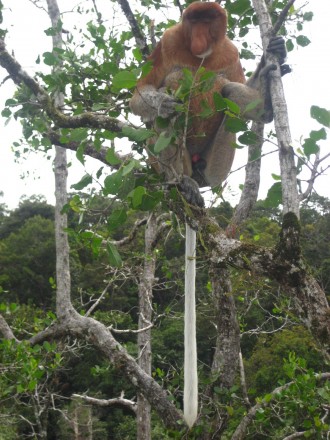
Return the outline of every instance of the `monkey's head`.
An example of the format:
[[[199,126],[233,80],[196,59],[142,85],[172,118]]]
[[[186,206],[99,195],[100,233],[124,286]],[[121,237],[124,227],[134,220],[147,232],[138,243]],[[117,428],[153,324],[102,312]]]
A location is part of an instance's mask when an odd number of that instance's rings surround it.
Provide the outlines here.
[[[182,16],[182,25],[185,41],[191,53],[198,58],[203,58],[209,56],[212,52],[213,46],[218,42],[225,37],[227,25],[227,15],[225,10],[217,3],[212,3],[194,2],[187,7]]]

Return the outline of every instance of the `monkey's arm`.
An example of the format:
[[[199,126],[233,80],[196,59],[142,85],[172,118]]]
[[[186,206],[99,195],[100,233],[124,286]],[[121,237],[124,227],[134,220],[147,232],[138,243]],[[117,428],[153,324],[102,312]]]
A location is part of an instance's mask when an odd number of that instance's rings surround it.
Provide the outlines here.
[[[223,96],[237,103],[240,107],[244,116],[248,119],[270,123],[273,119],[273,110],[270,92],[270,85],[271,77],[270,72],[277,69],[276,64],[266,64],[264,55],[255,72],[249,79],[245,85],[233,82],[224,85],[222,92]],[[280,36],[274,36],[270,41],[267,51],[275,55],[279,62],[282,75],[290,72],[291,68],[284,63],[286,56],[285,40]],[[257,105],[252,109],[248,111],[244,111],[249,104],[255,101]]]
[[[139,115],[144,122],[153,122],[158,115],[164,118],[171,116],[175,113],[176,100],[171,96],[165,93],[163,87],[164,83],[169,67],[164,60],[163,51],[163,44],[161,40],[156,47],[148,59],[152,62],[152,70],[144,77],[143,77],[138,81],[136,89],[130,102],[130,107],[134,114]]]
[[[158,116],[165,118],[169,117],[175,113],[175,106],[177,105],[177,101],[171,96],[165,93],[159,91],[151,84],[147,84],[142,86],[138,86],[130,102],[130,107],[134,114],[136,114],[140,116],[143,122],[149,122],[153,121]]]

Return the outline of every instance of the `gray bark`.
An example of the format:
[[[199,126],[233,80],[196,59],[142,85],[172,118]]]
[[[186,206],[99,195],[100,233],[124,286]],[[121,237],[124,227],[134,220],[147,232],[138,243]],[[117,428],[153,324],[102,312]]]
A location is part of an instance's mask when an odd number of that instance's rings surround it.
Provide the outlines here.
[[[67,202],[67,167],[66,150],[60,147],[56,147],[56,151],[54,164],[55,180],[55,196],[56,200],[55,211],[55,230],[56,252],[56,282],[57,286],[56,305],[57,315],[59,319],[65,316],[69,310],[73,312],[70,298],[71,286],[69,255],[69,246],[67,233],[65,231],[67,227],[67,216],[62,211]],[[60,12],[56,0],[47,0],[48,12],[53,28],[57,28],[60,18]],[[53,48],[62,48],[61,30],[52,36],[53,42]],[[60,108],[64,103],[64,97],[62,93],[56,92],[54,99],[55,106]],[[57,68],[59,70],[60,64]]]
[[[145,251],[144,266],[139,285],[139,321],[138,326],[140,331],[137,338],[138,348],[138,363],[141,369],[151,377],[151,330],[150,326],[152,318],[152,290],[154,282],[155,266],[155,256],[153,252],[153,243],[157,234],[157,226],[154,214],[150,214],[145,231]],[[150,404],[144,395],[138,391],[137,406],[137,440],[151,440],[151,408]]]
[[[275,56],[267,54],[266,50],[270,38],[274,32],[270,17],[264,0],[252,0],[258,19],[260,32],[264,50],[264,54],[266,58],[266,63],[273,63],[277,65],[277,70],[271,73],[272,77],[271,86],[271,96],[274,113],[274,119],[275,127],[278,143],[279,155],[282,183],[282,193],[283,213],[293,212],[299,219],[299,200],[294,153],[290,143],[292,143],[289,124],[287,108],[280,71],[279,65]]]
[[[257,200],[260,183],[261,154],[263,139],[264,124],[260,122],[253,122],[252,129],[256,134],[258,139],[257,143],[249,146],[248,153],[248,162],[246,166],[244,185],[240,199],[235,211],[232,221],[228,228],[229,235],[234,237],[236,234],[236,228],[241,225],[243,221],[247,219]]]

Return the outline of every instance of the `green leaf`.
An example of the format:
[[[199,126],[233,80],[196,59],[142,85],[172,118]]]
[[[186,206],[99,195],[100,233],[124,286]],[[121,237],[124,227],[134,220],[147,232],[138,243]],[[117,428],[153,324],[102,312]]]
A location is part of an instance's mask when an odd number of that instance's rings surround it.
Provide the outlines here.
[[[53,349],[52,345],[47,341],[44,341],[43,344],[44,349],[48,352],[51,352]]]
[[[140,49],[138,48],[134,48],[132,52],[135,59],[140,63],[143,61],[143,57]]]
[[[225,101],[229,110],[236,115],[239,115],[240,113],[240,108],[237,104],[230,100],[226,98],[224,98]]]
[[[103,74],[107,74],[109,75],[113,73],[115,67],[114,63],[107,61],[106,61],[99,66],[100,69]],[[115,69],[118,70],[118,68]]]
[[[294,45],[292,39],[288,39],[286,42],[286,48],[288,52],[292,51],[294,49]]]
[[[108,242],[107,245],[107,250],[109,261],[111,266],[118,267],[120,267],[122,264],[122,260],[118,251],[115,245],[111,243]]]
[[[319,152],[319,147],[313,139],[309,138],[308,138],[306,139],[305,140],[303,145],[302,145],[304,153],[306,156],[310,156],[311,154],[315,154]]]
[[[87,186],[92,183],[93,180],[91,175],[87,174],[86,175],[82,177],[82,178],[78,183],[71,185],[71,189],[72,188],[76,190],[81,190]]]
[[[132,201],[132,206],[135,210],[136,209],[141,205],[143,197],[146,193],[146,189],[143,187],[141,186],[139,186],[135,188],[129,195]]]
[[[246,122],[240,119],[236,118],[227,117],[225,121],[225,126],[227,130],[233,133],[237,133],[241,131],[245,131],[247,130],[247,126]]]
[[[303,15],[303,20],[306,21],[312,21],[314,14],[314,13],[310,11],[311,12],[305,12]]]
[[[199,114],[199,118],[200,117],[204,119],[210,117],[214,112],[213,110],[206,101],[202,101],[201,104],[202,110]]]
[[[104,195],[110,195],[108,194],[116,195],[118,192],[123,182],[122,175],[122,170],[113,173],[105,178],[104,183],[104,189],[103,191]]]
[[[116,156],[115,151],[113,147],[112,147],[108,149],[106,155],[106,160],[109,164],[113,166],[117,165],[121,163],[120,159]]]
[[[143,197],[142,202],[139,208],[140,210],[145,211],[151,211],[162,201],[164,197],[164,193],[161,191],[154,191],[156,192],[146,193]]]
[[[86,128],[76,128],[78,129],[73,129],[70,133],[70,139],[71,141],[80,142],[85,141],[88,135],[88,129]]]
[[[84,165],[85,161],[85,155],[84,157],[85,149],[85,145],[84,143],[80,143],[77,149],[76,154],[77,159]]]
[[[122,131],[123,135],[128,137],[130,141],[137,142],[142,142],[153,136],[154,136],[155,133],[151,130],[145,129],[146,128],[135,129],[131,127],[123,127]]]
[[[125,176],[130,173],[133,169],[136,169],[140,168],[140,162],[135,159],[133,159],[129,161],[129,163],[122,168],[122,175]]]
[[[298,45],[299,45],[303,47],[304,47],[308,46],[311,42],[306,36],[300,35],[299,35],[296,40]]]
[[[165,131],[163,132],[161,132],[154,146],[154,151],[157,155],[159,153],[169,146],[171,142],[172,137],[167,135]]]
[[[44,63],[47,65],[51,66],[55,65],[58,61],[58,57],[57,57],[51,52],[44,52],[43,55],[44,59]]]
[[[98,256],[99,254],[102,243],[102,238],[100,237],[96,237],[94,236],[91,240],[91,248],[94,256]]]
[[[327,139],[327,134],[325,129],[323,128],[321,128],[321,129],[317,131],[313,130],[310,133],[310,138],[314,140],[315,141],[323,140]]]
[[[213,95],[213,101],[215,106],[215,110],[218,111],[222,111],[227,108],[227,104],[225,100],[222,96],[222,95],[216,92]]]
[[[273,207],[277,207],[281,204],[282,200],[282,186],[281,182],[275,182],[269,190],[267,196],[265,200],[265,207],[269,208]]]
[[[112,88],[118,91],[122,89],[130,89],[136,86],[137,79],[135,74],[133,72],[129,71],[121,71],[115,75],[112,82]]]
[[[320,107],[313,105],[315,106],[311,106],[310,113],[312,118],[314,119],[321,124],[329,128],[330,128],[330,111]]]
[[[5,101],[5,106],[14,106],[18,105],[18,104],[17,100],[10,98]]]
[[[252,131],[247,131],[238,137],[238,141],[245,145],[252,145],[256,143],[257,141],[257,135]]]
[[[8,108],[6,108],[2,110],[1,114],[3,117],[7,117],[7,118],[11,116],[12,114],[11,110]]]
[[[110,231],[113,230],[117,229],[117,228],[125,223],[127,219],[127,214],[126,209],[122,208],[120,209],[114,210],[111,214],[108,219],[108,228]]]
[[[248,59],[246,60],[252,59],[254,60],[256,58],[255,54],[251,51],[247,49],[242,49],[240,55],[241,59]]]
[[[254,109],[263,101],[260,99],[256,99],[258,100],[255,100],[251,102],[244,108],[244,112],[242,113],[245,113]]]

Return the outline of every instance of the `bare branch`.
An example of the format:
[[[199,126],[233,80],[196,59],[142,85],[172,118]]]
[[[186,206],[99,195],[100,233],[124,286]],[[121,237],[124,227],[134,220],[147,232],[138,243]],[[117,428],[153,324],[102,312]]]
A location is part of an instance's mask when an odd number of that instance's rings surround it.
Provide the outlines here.
[[[153,323],[152,323],[147,326],[142,328],[137,329],[139,330],[124,329],[126,330],[116,329],[112,327],[114,326],[108,326],[109,330],[113,333],[120,334],[127,333],[134,334],[138,334],[146,331],[151,329],[154,325]]]
[[[296,432],[290,435],[283,438],[282,440],[292,440],[298,438],[305,437],[306,431],[302,431],[304,432]],[[309,430],[309,437],[311,433],[310,432]]]
[[[104,297],[108,290],[111,284],[111,282],[109,282],[99,297],[86,313],[85,316],[90,316],[94,310],[100,303]]]
[[[113,406],[117,405],[124,406],[128,408],[133,412],[136,414],[137,409],[136,408],[136,402],[123,398],[124,394],[122,393],[121,397],[117,398],[109,399],[102,399],[94,398],[89,396],[77,394],[72,394],[72,398],[83,400],[85,402],[96,406],[105,407]]]
[[[273,27],[274,36],[275,35],[277,34],[286,18],[289,11],[292,5],[294,4],[295,0],[288,0],[288,2],[283,9],[277,19]]]
[[[73,316],[68,316],[65,322],[55,324],[51,327],[39,333],[30,339],[30,344],[36,344],[41,343],[46,340],[52,340],[65,337],[70,336],[85,340],[91,344],[113,364],[115,368],[118,368],[123,374],[138,390],[144,394],[147,399],[162,419],[168,428],[178,429],[183,420],[182,414],[170,400],[167,392],[149,375],[143,371],[132,357],[128,354],[126,350],[112,335],[105,325],[91,318],[81,316],[77,314]]]
[[[122,246],[129,243],[133,241],[140,227],[146,224],[148,219],[147,217],[142,218],[144,219],[137,220],[131,230],[129,235],[120,240],[116,241],[113,241],[114,244],[116,244],[116,246]]]
[[[121,7],[123,12],[127,19],[129,23],[134,37],[137,45],[140,50],[145,57],[149,55],[149,50],[144,34],[142,33],[140,28],[127,0],[117,0]]]

